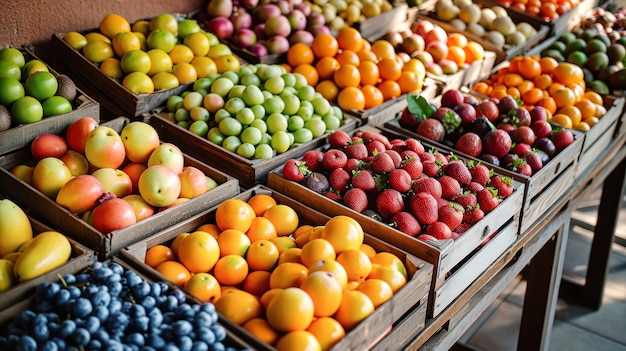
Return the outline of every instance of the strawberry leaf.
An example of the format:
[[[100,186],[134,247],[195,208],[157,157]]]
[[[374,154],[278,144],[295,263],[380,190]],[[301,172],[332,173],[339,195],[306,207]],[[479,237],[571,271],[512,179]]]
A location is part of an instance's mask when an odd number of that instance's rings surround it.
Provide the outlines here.
[[[415,115],[418,119],[422,121],[426,119],[431,117],[435,111],[435,109],[423,96],[419,95],[408,94],[407,99],[408,109],[411,114]]]

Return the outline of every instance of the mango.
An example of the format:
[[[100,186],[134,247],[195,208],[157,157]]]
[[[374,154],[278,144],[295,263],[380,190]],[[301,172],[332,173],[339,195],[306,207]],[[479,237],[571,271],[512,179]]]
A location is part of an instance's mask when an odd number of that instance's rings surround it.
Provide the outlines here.
[[[55,231],[47,231],[39,234],[33,240],[20,255],[15,263],[13,271],[16,278],[20,282],[35,278],[59,267],[66,263],[70,259],[72,250],[70,242],[65,235]]]
[[[13,273],[14,263],[8,260],[4,259],[0,259],[0,292],[3,292],[9,289],[18,282],[16,280]]]
[[[33,237],[33,233],[31,224],[27,216],[21,208],[9,199],[0,200],[0,257],[2,257],[9,253],[16,251],[21,245]]]

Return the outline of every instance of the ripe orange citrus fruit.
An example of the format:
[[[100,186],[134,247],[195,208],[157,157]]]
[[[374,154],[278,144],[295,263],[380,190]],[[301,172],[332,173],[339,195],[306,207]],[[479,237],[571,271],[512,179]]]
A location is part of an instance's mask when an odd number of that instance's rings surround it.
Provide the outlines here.
[[[341,303],[343,290],[338,279],[330,272],[319,271],[309,274],[300,287],[303,290],[311,297],[314,305],[314,315],[317,317],[328,317],[333,315],[337,310]]]
[[[223,202],[217,207],[215,216],[217,225],[221,230],[232,229],[236,229],[245,233],[249,228],[253,219],[256,215],[252,207],[244,201],[239,199],[228,199]]]
[[[266,310],[266,316],[269,323],[274,329],[280,332],[287,332],[299,330],[304,330],[309,326],[313,319],[314,315],[314,303],[310,296],[303,290],[297,287],[290,287],[281,291],[274,296],[269,303]]]
[[[259,300],[252,294],[236,288],[230,288],[223,291],[221,296],[215,304],[216,311],[220,313],[234,323],[238,325],[242,325],[249,320],[254,318],[258,318],[262,316],[262,309]]]
[[[265,239],[261,239],[253,242],[250,246],[246,255],[246,259],[251,270],[256,271],[271,271],[276,265],[280,256],[278,249],[271,241]]]
[[[178,244],[177,255],[180,261],[190,272],[197,273],[210,271],[220,257],[220,248],[216,239],[208,233],[200,231],[196,231],[187,236]]]
[[[196,273],[185,283],[184,288],[190,292],[194,296],[204,302],[214,303],[220,298],[221,294],[220,284],[214,276],[208,273]]]

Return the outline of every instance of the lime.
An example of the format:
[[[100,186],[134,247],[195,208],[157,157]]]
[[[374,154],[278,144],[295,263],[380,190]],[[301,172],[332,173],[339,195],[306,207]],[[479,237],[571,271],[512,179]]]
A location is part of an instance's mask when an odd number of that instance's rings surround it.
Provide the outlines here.
[[[201,28],[199,24],[195,20],[191,19],[182,19],[178,24],[178,36],[180,40],[184,40],[185,37],[193,33],[197,33],[201,32]]]
[[[22,75],[21,69],[18,65],[11,61],[0,60],[0,78],[13,78],[17,80],[21,80],[21,73]]]
[[[24,56],[21,51],[15,48],[7,47],[0,50],[0,60],[5,61],[7,61],[15,63],[20,68],[24,66],[25,64],[25,60]]]
[[[58,83],[56,77],[52,73],[48,72],[41,71],[36,73],[29,76],[26,80],[24,85],[26,94],[35,98],[40,101],[43,101],[48,98],[55,95],[57,91],[58,87]]]
[[[564,52],[564,55],[568,55],[572,52],[577,51],[583,51],[587,45],[585,40],[581,39],[582,38],[577,38],[567,44]]]
[[[24,96],[13,103],[11,107],[11,114],[14,121],[18,124],[27,124],[36,122],[42,119],[43,115],[43,108],[41,104],[38,100],[33,97],[29,96]]]
[[[71,112],[73,108],[71,104],[68,100],[61,96],[51,96],[43,101],[42,105],[43,111],[43,117],[47,117],[54,116]]]
[[[122,71],[126,73],[139,72],[147,74],[150,70],[151,66],[151,61],[150,57],[146,52],[139,50],[130,50],[122,56],[121,61],[121,67]]]
[[[125,77],[122,82],[123,86],[130,90],[132,92],[138,94],[146,93],[150,93],[154,92],[155,87],[153,82],[151,78],[147,74],[140,72],[132,72]]]
[[[210,45],[213,46],[219,44],[219,38],[214,34],[210,32],[204,32],[204,33],[207,37],[209,40]]]
[[[150,28],[149,21],[145,20],[138,20],[132,24],[131,29],[134,32],[139,32],[145,35],[146,37],[150,32]]]
[[[114,51],[112,46],[108,43],[99,40],[95,40],[87,43],[83,48],[83,55],[90,61],[96,63],[100,63],[106,59],[114,57]]]
[[[606,52],[607,50],[607,46],[604,41],[598,38],[594,38],[587,42],[587,45],[585,49],[585,54],[590,55],[596,52]]]
[[[151,31],[160,30],[166,30],[173,34],[173,35],[177,35],[178,31],[178,22],[173,15],[167,13],[163,13],[156,16],[152,18],[149,22],[149,26]]]
[[[177,42],[176,36],[167,30],[163,29],[156,29],[149,34],[147,38],[147,44],[150,49],[160,49],[168,53],[174,48]]]
[[[45,63],[39,60],[35,59],[28,61],[22,68],[22,78],[25,79],[29,76],[40,71],[43,71],[48,72],[49,70]]]
[[[580,67],[584,67],[588,60],[587,56],[584,52],[576,50],[578,51],[574,51],[569,54],[568,55],[566,61],[574,64]]]
[[[202,33],[196,32],[188,35],[184,37],[184,44],[188,46],[193,52],[195,56],[206,56],[210,49],[210,43],[208,37]]]
[[[84,35],[84,36],[87,40],[88,43],[94,41],[102,41],[108,44],[111,44],[111,39],[101,33],[97,32],[89,32]]]
[[[576,39],[576,34],[572,32],[565,32],[558,37],[558,41],[562,42],[565,44],[567,44],[572,41]]]
[[[8,107],[12,104],[17,100],[25,96],[25,91],[23,85],[17,80],[13,78],[0,78],[0,104]]]
[[[169,72],[160,72],[151,77],[154,85],[154,90],[162,90],[171,89],[179,86],[179,82],[175,75]]]
[[[84,35],[81,34],[75,31],[71,31],[64,35],[63,39],[68,45],[74,49],[79,50],[83,48],[87,43],[87,40]]]
[[[150,76],[152,76],[160,72],[172,72],[173,63],[171,57],[167,53],[162,50],[158,49],[152,49],[147,52],[151,62],[151,67],[147,74]]]

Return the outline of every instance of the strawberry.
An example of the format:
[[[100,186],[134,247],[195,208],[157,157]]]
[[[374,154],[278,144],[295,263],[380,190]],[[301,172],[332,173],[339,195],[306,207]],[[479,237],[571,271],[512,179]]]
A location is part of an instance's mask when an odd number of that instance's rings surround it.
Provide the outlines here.
[[[336,202],[341,202],[342,200],[342,196],[333,191],[329,191],[325,193],[324,196]]]
[[[401,164],[402,160],[402,158],[400,155],[400,153],[394,150],[386,150],[385,153],[389,154],[391,157],[393,161],[395,168],[399,168]]]
[[[454,231],[452,233],[452,239],[454,240],[458,239],[459,236],[464,233],[471,228],[471,225],[465,223],[461,223],[460,225],[456,227]]]
[[[383,143],[377,140],[371,142],[366,144],[366,146],[369,155],[374,155],[377,153],[381,153],[385,151],[386,149]]]
[[[402,169],[408,172],[412,180],[415,180],[421,177],[423,171],[423,167],[422,162],[418,159],[420,158],[417,158],[413,159],[404,159],[400,167],[400,169]]]
[[[454,178],[447,175],[445,175],[437,179],[441,185],[442,191],[442,198],[450,200],[454,199],[457,196],[461,193],[461,186],[459,182]]]
[[[489,180],[491,176],[491,172],[489,168],[482,164],[473,165],[473,163],[469,169],[471,176],[471,181],[474,182],[478,183],[484,186]]]
[[[323,165],[326,170],[332,170],[342,168],[346,165],[347,161],[347,157],[345,153],[338,149],[331,149],[324,152]]]
[[[434,162],[436,160],[434,155],[432,153],[426,152],[425,152],[418,153],[421,162],[429,161],[433,161]]]
[[[361,170],[353,174],[352,179],[352,185],[354,188],[358,188],[368,192],[372,191],[376,189],[376,183],[373,176],[369,171],[365,170]]]
[[[465,189],[470,192],[476,194],[485,188],[484,186],[476,182],[472,182],[466,186]]]
[[[405,141],[406,146],[407,150],[409,150],[413,151],[418,154],[423,152],[425,151],[424,147],[420,141],[414,138],[407,138]]]
[[[526,154],[531,151],[531,147],[529,144],[523,143],[518,143],[513,147],[512,152],[520,157],[522,157]]]
[[[440,164],[438,164],[438,161],[424,161],[423,163],[422,161],[423,169],[423,173],[430,177],[434,177],[440,174],[441,168]]]
[[[344,193],[343,199],[343,203],[348,207],[358,212],[363,212],[367,208],[368,204],[368,199],[366,193],[362,189],[356,188],[351,188]]]
[[[415,193],[425,192],[430,194],[435,198],[442,198],[442,187],[439,181],[433,178],[424,177],[414,181],[412,188]]]
[[[424,192],[414,194],[409,200],[409,203],[411,211],[419,222],[426,225],[436,222],[438,218],[438,204],[436,199],[431,195]]]
[[[458,181],[460,185],[464,186],[468,184],[472,181],[472,176],[468,168],[463,162],[459,160],[455,160],[450,162],[443,167],[445,174],[452,177]]]
[[[339,130],[337,130],[330,134],[328,138],[328,142],[332,147],[337,148],[342,148],[346,146],[351,140],[351,138],[345,131]]]
[[[439,221],[445,223],[452,231],[459,225],[463,222],[464,215],[464,211],[462,207],[457,203],[451,202],[446,206],[440,207],[438,213]]]
[[[401,193],[394,189],[385,189],[380,192],[376,198],[376,209],[377,211],[383,219],[389,219],[395,214],[403,210],[404,210],[404,202]]]
[[[463,215],[463,222],[470,225],[474,225],[475,224],[483,218],[484,218],[485,214],[481,208],[480,210],[480,206],[476,206],[470,210],[466,210]]]
[[[387,137],[379,133],[370,131],[362,131],[361,136],[367,145],[368,143],[375,141],[380,141],[385,147],[385,149],[391,149],[391,145]]]
[[[519,157],[515,157],[512,162],[510,168],[513,171],[517,172],[522,175],[528,176],[532,176],[532,169],[525,160],[524,158]]]
[[[534,151],[530,151],[523,156],[528,165],[530,166],[533,173],[539,171],[543,166],[543,162],[540,155],[536,152]]]
[[[351,179],[350,174],[346,170],[342,168],[332,170],[328,177],[329,183],[331,188],[339,193],[342,193],[350,183]]]
[[[307,167],[306,163],[303,161],[294,159],[290,159],[286,161],[286,162],[283,168],[283,175],[286,179],[298,182],[301,182],[305,176],[311,173]]]
[[[477,198],[478,203],[481,209],[485,213],[489,213],[499,205],[500,201],[497,196],[497,189],[489,187],[487,187],[479,192],[478,191]]]
[[[435,222],[425,227],[425,233],[431,235],[439,240],[444,240],[452,238],[452,232],[448,225],[442,222]]]
[[[385,152],[380,152],[375,154],[372,160],[371,167],[374,172],[379,173],[388,173],[396,169],[393,159],[391,155]]]
[[[431,235],[427,234],[419,234],[421,235],[417,236],[417,239],[423,241],[434,241],[432,242],[439,240]]]
[[[467,209],[476,207],[477,202],[477,198],[475,194],[471,192],[465,192],[460,194],[452,200],[458,204],[461,205],[463,209]]]
[[[344,150],[348,158],[355,158],[360,160],[366,158],[368,155],[368,151],[362,139],[358,139],[357,141],[352,141],[348,143]]]
[[[450,201],[443,198],[437,198],[437,208],[439,209],[443,207],[449,206],[451,202]]]
[[[419,159],[419,155],[415,152],[411,150],[405,150],[399,153],[403,161],[407,160],[408,159],[416,159],[422,161]]]
[[[402,211],[397,213],[391,217],[389,225],[408,235],[413,236],[419,235],[421,232],[421,227],[419,223],[415,217],[407,211]]]
[[[551,135],[551,138],[556,148],[557,152],[561,150],[562,150],[569,145],[574,142],[574,137],[572,131],[567,129],[560,129],[562,130],[556,132]]]
[[[435,161],[439,161],[439,165],[442,166],[442,167],[447,165],[449,161],[448,157],[444,154],[436,151],[432,153],[435,158]]]
[[[511,195],[513,191],[513,180],[509,177],[496,175],[492,178],[488,184],[488,186],[497,189],[499,197],[505,198]]]
[[[323,162],[324,152],[317,150],[309,150],[302,156],[301,160],[305,162],[309,170],[313,172],[318,172],[323,170]]]
[[[406,150],[406,144],[404,140],[396,138],[397,139],[390,140],[391,148],[390,150],[393,150],[399,153],[400,153],[405,150]]]
[[[389,185],[394,189],[402,193],[408,192],[412,187],[412,179],[410,174],[406,170],[402,169],[395,169],[389,174],[388,179]]]
[[[361,160],[354,158],[349,158],[346,163],[345,167],[343,168],[351,174],[355,171],[357,171],[363,169],[366,165],[366,163],[361,161]]]

